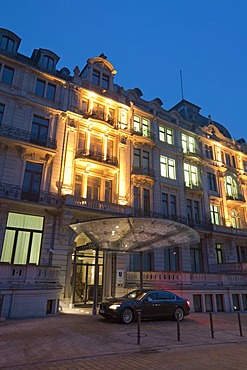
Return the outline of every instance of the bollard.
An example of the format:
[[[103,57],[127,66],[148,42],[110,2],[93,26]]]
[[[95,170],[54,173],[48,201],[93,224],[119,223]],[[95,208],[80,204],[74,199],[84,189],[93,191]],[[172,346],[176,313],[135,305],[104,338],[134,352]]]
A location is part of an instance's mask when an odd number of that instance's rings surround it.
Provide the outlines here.
[[[211,333],[211,337],[214,338],[214,332],[213,323],[212,312],[210,312],[210,321]]]
[[[242,327],[240,313],[238,310],[238,320],[239,328],[240,336],[243,337]]]
[[[177,341],[180,341],[180,333],[181,335],[180,330],[180,323],[179,316],[177,313],[176,317],[177,325]]]
[[[140,335],[141,319],[141,310],[137,310],[137,325],[138,323],[137,328],[137,344],[140,345],[140,341],[141,335]]]

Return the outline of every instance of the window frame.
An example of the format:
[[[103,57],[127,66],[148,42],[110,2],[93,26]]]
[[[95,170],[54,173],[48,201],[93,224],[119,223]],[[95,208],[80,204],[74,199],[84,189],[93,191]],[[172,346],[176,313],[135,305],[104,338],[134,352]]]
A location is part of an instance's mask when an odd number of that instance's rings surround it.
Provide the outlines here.
[[[161,177],[168,178],[172,180],[176,180],[176,163],[174,159],[167,157],[163,155],[160,155],[160,171]]]
[[[57,88],[56,84],[50,82],[39,78],[36,79],[35,90],[35,95],[39,97],[41,97],[50,101],[54,101],[56,100],[56,96]],[[41,86],[42,84],[43,88],[41,93],[40,93],[38,88],[39,84]]]

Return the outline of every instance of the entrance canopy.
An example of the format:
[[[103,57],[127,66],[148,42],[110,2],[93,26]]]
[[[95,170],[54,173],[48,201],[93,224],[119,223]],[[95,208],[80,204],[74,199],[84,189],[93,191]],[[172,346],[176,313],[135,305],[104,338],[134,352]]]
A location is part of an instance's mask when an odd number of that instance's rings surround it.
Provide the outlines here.
[[[78,235],[77,246],[82,249],[95,249],[118,252],[125,252],[129,253],[149,251],[156,248],[165,247],[184,246],[199,243],[199,236],[197,232],[186,225],[167,219],[129,217],[112,217],[87,221],[83,221],[69,225]]]

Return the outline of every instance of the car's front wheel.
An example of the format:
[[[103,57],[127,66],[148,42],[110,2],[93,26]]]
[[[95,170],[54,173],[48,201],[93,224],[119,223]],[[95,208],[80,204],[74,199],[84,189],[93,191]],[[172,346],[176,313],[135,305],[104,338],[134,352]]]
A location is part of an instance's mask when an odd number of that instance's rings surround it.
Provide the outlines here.
[[[125,324],[127,324],[131,323],[134,317],[133,312],[130,308],[127,308],[123,309],[123,310],[121,314],[121,322]]]
[[[179,307],[175,309],[174,314],[174,319],[177,320],[182,321],[184,317],[184,312],[182,308]]]

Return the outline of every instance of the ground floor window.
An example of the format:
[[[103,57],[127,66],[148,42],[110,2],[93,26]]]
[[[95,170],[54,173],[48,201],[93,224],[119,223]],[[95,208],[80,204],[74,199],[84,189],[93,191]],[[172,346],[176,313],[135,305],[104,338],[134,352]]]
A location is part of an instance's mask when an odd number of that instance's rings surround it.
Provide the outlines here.
[[[197,294],[193,295],[193,300],[194,312],[202,312],[202,303],[201,296],[200,294]]]
[[[175,248],[170,248],[164,249],[164,271],[178,271],[179,269],[179,256],[178,247],[173,247]]]
[[[213,310],[213,305],[212,298],[212,294],[205,294],[205,306],[206,312],[214,311]]]
[[[217,312],[223,312],[224,310],[223,299],[223,295],[221,294],[216,294],[216,304]]]
[[[243,310],[247,310],[247,294],[242,294],[242,300],[243,306]]]
[[[44,221],[44,217],[31,215],[14,213],[10,212],[8,216],[2,251],[1,258],[0,262],[6,262],[14,264],[29,264],[27,263],[39,264],[40,251],[42,238],[43,226]]]

